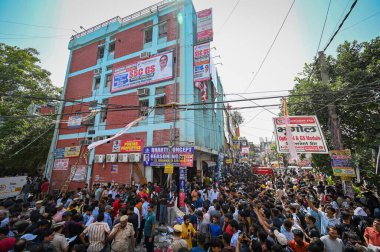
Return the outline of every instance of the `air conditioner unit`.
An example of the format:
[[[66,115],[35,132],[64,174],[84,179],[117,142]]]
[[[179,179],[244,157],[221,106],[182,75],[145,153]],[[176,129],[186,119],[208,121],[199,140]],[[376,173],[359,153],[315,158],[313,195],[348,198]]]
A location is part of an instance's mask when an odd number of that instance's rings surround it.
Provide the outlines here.
[[[130,156],[126,153],[121,153],[119,154],[118,155],[118,162],[128,162],[128,156]]]
[[[151,53],[149,52],[143,52],[140,54],[140,58],[143,59],[149,58],[151,55]]]
[[[101,74],[102,70],[103,69],[99,68],[94,70],[94,75],[98,75]]]
[[[141,156],[141,154],[139,153],[131,153],[133,154],[129,154],[129,162],[140,162]]]
[[[92,143],[92,140],[84,139],[85,140],[81,140],[80,143],[82,145],[88,145]]]
[[[94,160],[95,163],[103,163],[104,161],[105,155],[95,155]]]
[[[106,157],[106,162],[108,163],[117,162],[117,154],[107,154]]]
[[[145,96],[149,96],[149,88],[141,88],[143,89],[138,89],[137,92],[138,92],[138,96],[142,97]]]

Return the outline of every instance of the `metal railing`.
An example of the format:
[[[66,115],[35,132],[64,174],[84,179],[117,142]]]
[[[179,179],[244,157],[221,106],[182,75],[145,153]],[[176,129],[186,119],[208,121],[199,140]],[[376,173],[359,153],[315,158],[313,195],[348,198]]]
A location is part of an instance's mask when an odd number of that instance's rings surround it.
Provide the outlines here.
[[[91,33],[117,21],[123,25],[124,25],[144,16],[149,15],[150,15],[167,6],[171,4],[172,3],[174,3],[178,0],[164,0],[160,2],[150,6],[123,18],[121,18],[118,16],[103,22],[102,23],[97,25],[77,34],[73,35],[70,40],[77,39]]]

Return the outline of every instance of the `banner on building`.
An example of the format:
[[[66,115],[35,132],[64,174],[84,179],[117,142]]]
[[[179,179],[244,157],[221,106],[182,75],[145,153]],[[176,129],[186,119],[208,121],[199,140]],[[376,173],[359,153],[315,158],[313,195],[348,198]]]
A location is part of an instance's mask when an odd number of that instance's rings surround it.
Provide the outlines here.
[[[14,197],[20,194],[23,187],[27,182],[27,176],[18,176],[16,177],[6,177],[0,178],[0,199],[4,199],[12,197]]]
[[[69,159],[67,158],[65,159],[55,159],[54,162],[53,170],[68,170],[69,163]]]
[[[114,164],[112,165],[111,166],[111,173],[118,173],[118,165]]]
[[[172,174],[174,170],[174,168],[173,164],[165,164],[164,169],[164,173],[167,174]]]
[[[67,127],[70,129],[76,129],[81,127],[82,117],[81,115],[77,115],[75,116],[70,116],[67,123]]]
[[[355,171],[353,167],[352,168],[351,155],[351,151],[349,150],[332,150],[328,153],[330,153],[331,160],[331,164],[333,171],[334,176],[347,177],[356,177]]]
[[[210,79],[210,46],[209,42],[204,44],[194,46],[194,68],[193,72],[194,78],[194,82],[198,82],[211,80]]]
[[[175,166],[186,166],[181,164],[181,160],[188,160],[185,162],[182,164],[188,164],[188,168],[193,166],[193,162],[190,162],[191,157],[193,160],[194,151],[194,147],[179,146],[175,146],[170,149],[170,148],[166,146],[160,147],[144,147],[143,152],[143,166],[164,166],[168,163],[172,163]]]
[[[158,54],[146,60],[140,61],[126,66],[120,67],[115,69],[113,73],[113,80],[111,88],[111,92],[116,92],[127,89],[135,88],[140,86],[159,82],[171,79],[173,78],[173,52],[171,51],[160,54]]]
[[[213,34],[212,15],[212,9],[210,8],[211,9],[207,9],[197,12],[197,42],[200,43],[210,41],[214,40],[213,39]]]
[[[232,164],[233,160],[231,159],[225,159],[225,163],[228,164]]]
[[[180,155],[180,166],[185,167],[192,167],[193,165],[193,154],[183,154],[185,155]]]
[[[64,156],[65,157],[78,157],[80,154],[81,146],[71,146],[69,147],[65,147]]]
[[[132,152],[134,153],[143,151],[142,150],[142,144],[143,146],[142,140],[138,139],[139,140],[117,140],[113,141],[113,145],[112,152],[116,152],[127,153]]]
[[[54,152],[54,158],[58,159],[59,158],[64,158],[65,148],[57,148],[59,149],[55,149]]]
[[[248,147],[242,147],[241,149],[241,153],[244,154],[249,154],[249,152],[250,148]]]
[[[72,181],[76,181],[79,182],[84,181],[86,180],[87,170],[87,166],[85,165],[76,165],[78,166],[71,166],[71,171]],[[76,167],[76,170],[75,168]]]
[[[328,153],[328,149],[321,129],[318,120],[316,116],[288,116],[288,125],[291,127],[292,137],[297,153]],[[277,150],[281,153],[289,153],[289,151],[286,134],[286,120],[282,117],[273,118],[274,122]]]

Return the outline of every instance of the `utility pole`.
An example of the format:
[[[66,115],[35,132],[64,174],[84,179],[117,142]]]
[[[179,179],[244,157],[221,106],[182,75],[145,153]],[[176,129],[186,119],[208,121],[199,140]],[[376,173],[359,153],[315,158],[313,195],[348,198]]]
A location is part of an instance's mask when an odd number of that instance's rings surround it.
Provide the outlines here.
[[[335,150],[344,150],[340,127],[340,121],[336,112],[336,105],[333,103],[328,105],[329,121],[329,129],[331,134],[333,146]],[[327,84],[329,83],[329,74],[325,55],[323,52],[319,52],[319,56],[318,60],[320,65],[322,83]],[[353,194],[352,181],[350,178],[342,177],[343,187],[347,195]]]

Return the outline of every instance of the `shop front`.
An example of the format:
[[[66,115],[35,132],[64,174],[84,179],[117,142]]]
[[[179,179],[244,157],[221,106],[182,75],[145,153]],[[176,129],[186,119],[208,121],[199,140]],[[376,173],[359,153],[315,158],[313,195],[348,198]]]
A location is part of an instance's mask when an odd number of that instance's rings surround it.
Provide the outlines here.
[[[145,167],[145,175],[148,180],[158,184],[159,186],[164,187],[168,187],[168,178],[170,173],[172,178],[176,183],[177,189],[181,188],[180,187],[180,180],[183,181],[183,176],[179,176],[183,173],[184,168],[186,168],[186,179],[193,178],[191,177],[196,176],[196,164],[194,160],[194,147],[184,146],[176,146],[172,147],[164,146],[154,146],[150,147],[144,147],[143,154],[143,164]],[[172,170],[167,168],[172,165]]]

